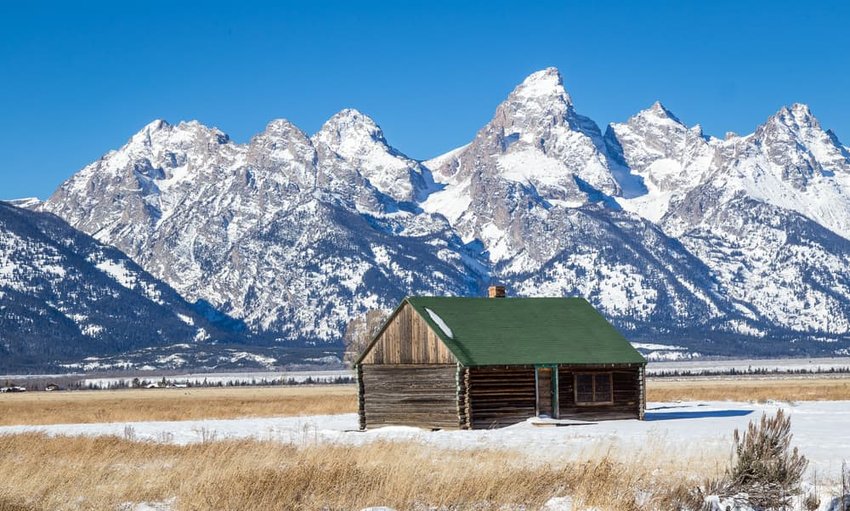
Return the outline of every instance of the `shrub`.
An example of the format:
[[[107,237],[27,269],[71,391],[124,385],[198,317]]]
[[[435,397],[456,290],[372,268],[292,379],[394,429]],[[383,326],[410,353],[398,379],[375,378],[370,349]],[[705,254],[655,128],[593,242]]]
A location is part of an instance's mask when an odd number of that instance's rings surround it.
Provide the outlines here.
[[[790,418],[780,409],[773,418],[763,414],[759,422],[750,422],[746,431],[741,433],[736,429],[733,436],[735,445],[736,462],[726,473],[726,491],[728,495],[739,495],[746,494],[749,502],[761,509],[784,509],[790,504],[790,497],[800,493],[800,484],[808,463],[807,459],[791,446]]]

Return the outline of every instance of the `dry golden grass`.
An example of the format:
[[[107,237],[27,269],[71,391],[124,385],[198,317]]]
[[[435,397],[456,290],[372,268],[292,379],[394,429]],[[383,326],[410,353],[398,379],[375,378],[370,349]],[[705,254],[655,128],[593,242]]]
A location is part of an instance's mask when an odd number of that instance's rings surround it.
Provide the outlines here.
[[[172,499],[175,510],[271,510],[356,509],[380,504],[402,510],[434,506],[444,509],[503,509],[525,505],[534,510],[553,496],[569,495],[584,505],[621,511],[677,508],[676,502],[693,498],[687,490],[717,470],[691,462],[689,470],[664,468],[665,461],[678,457],[673,453],[655,452],[633,458],[605,453],[583,462],[555,465],[531,464],[517,453],[484,450],[464,451],[439,450],[416,443],[377,443],[356,447],[315,445],[299,448],[277,443],[250,441],[222,441],[183,446],[134,442],[113,437],[47,437],[35,433],[0,437],[0,510],[25,510],[113,509],[125,502],[151,502]]]
[[[762,401],[772,400],[787,401],[850,400],[850,378],[832,377],[810,377],[784,378],[778,377],[756,378],[749,377],[734,379],[683,379],[679,380],[649,379],[647,383],[647,401],[658,402],[701,400]]]
[[[356,410],[356,388],[351,385],[318,386],[241,387],[58,392],[31,392],[16,394],[0,394],[0,425],[115,422],[149,420],[183,420],[211,418],[259,417],[345,413]]]
[[[585,506],[628,511],[640,509],[677,510],[685,502],[695,502],[692,490],[705,480],[720,475],[728,464],[728,452],[676,451],[662,437],[639,451],[620,451],[607,442],[582,450],[578,462],[532,462],[518,453],[488,450],[450,451],[414,443],[390,442],[357,446],[309,445],[301,448],[280,443],[251,441],[222,441],[180,446],[105,437],[48,437],[36,434],[0,436],[0,511],[84,509],[116,509],[121,503],[172,500],[175,510],[238,509],[358,509],[372,505],[386,505],[402,510],[436,506],[445,509],[495,509],[523,504],[533,510],[553,496],[570,495]],[[170,389],[11,394],[0,395],[0,424],[6,425],[327,414],[353,412],[356,408],[355,387],[338,386]],[[698,400],[767,400],[850,399],[850,380],[837,378],[738,379],[734,380],[648,380],[649,401]]]
[[[113,422],[151,420],[184,420],[210,418],[260,417],[347,413],[356,412],[356,388],[352,385],[325,385],[319,386],[242,387],[60,392],[35,392],[0,395],[0,425]],[[649,379],[647,385],[647,401],[664,402],[684,400],[784,401],[831,400],[850,400],[850,378],[822,377],[711,379]]]

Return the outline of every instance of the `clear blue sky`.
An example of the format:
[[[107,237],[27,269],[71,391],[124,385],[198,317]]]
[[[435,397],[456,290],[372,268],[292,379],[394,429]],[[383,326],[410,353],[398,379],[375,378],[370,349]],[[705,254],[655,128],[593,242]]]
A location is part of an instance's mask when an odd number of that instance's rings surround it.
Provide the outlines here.
[[[508,92],[529,73],[547,66],[559,67],[578,110],[603,125],[622,120],[659,99],[688,124],[701,123],[708,133],[748,132],[785,103],[808,102],[822,123],[850,145],[850,2],[739,1],[531,2],[489,0],[478,2],[326,2],[307,0],[293,3],[199,2],[69,2],[62,4],[2,1],[0,14],[0,198],[47,196],[66,178],[107,151],[116,148],[155,117],[175,122],[192,118],[221,129],[237,141],[246,141],[272,118],[287,118],[311,134],[335,111],[353,106],[376,118],[391,144],[415,158],[429,158],[469,141]]]

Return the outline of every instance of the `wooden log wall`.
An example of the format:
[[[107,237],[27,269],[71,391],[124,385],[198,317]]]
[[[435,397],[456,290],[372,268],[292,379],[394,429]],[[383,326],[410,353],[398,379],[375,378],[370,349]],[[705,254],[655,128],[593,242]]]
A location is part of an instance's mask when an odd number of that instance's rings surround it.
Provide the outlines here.
[[[383,365],[365,364],[359,366],[361,372],[360,399],[362,403],[363,415],[361,427],[365,428],[387,425],[405,425],[426,428],[457,429],[462,426],[459,415],[457,376],[458,368],[456,364]]]
[[[609,368],[597,367],[561,366],[559,370],[559,393],[560,419],[574,418],[584,420],[641,419],[643,414],[642,366],[625,366]],[[586,373],[599,372],[611,372],[613,383],[613,404],[595,405],[577,405],[575,401],[574,376],[576,372]]]
[[[535,416],[536,399],[534,367],[529,366],[502,366],[498,367],[467,368],[465,381],[466,391],[466,426],[475,429],[482,429],[506,426],[518,423]]]
[[[440,340],[427,324],[409,304],[405,304],[389,322],[386,327],[363,359],[361,364],[456,364],[456,360],[444,343]]]

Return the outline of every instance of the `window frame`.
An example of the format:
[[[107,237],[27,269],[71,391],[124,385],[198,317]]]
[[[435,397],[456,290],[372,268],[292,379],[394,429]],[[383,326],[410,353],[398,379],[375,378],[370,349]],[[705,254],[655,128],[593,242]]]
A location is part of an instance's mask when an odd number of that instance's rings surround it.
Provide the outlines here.
[[[573,381],[574,385],[574,401],[577,406],[602,406],[614,404],[614,389],[613,372],[599,371],[594,372],[585,371],[583,372],[575,372]],[[578,380],[580,376],[590,376],[592,381],[592,401],[579,401]],[[597,377],[602,375],[607,375],[609,384],[608,393],[611,399],[604,401],[596,401],[597,389]]]

